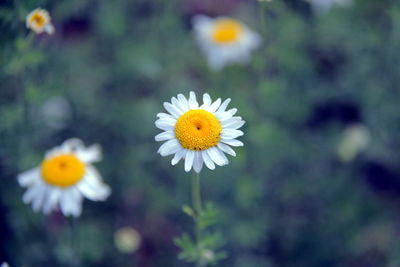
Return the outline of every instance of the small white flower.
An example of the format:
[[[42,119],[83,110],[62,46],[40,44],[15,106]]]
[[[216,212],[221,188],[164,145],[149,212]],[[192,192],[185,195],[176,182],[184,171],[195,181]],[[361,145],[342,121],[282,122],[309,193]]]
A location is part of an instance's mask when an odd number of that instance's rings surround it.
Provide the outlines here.
[[[39,8],[37,8],[28,14],[26,18],[26,27],[33,30],[35,33],[39,34],[45,32],[48,34],[53,34],[54,32],[54,27],[51,22],[51,18],[49,14],[46,10]]]
[[[62,212],[66,216],[71,215],[77,217],[81,215],[83,196],[94,201],[104,201],[110,194],[110,188],[102,182],[101,176],[92,164],[101,160],[102,156],[100,147],[96,144],[86,148],[82,141],[76,138],[67,140],[58,147],[56,147],[47,152],[41,165],[37,167],[20,174],[18,177],[18,181],[21,186],[28,188],[23,197],[23,202],[27,204],[32,202],[32,207],[34,211],[42,211],[45,215],[54,210],[59,206]]]
[[[239,63],[243,64],[248,62],[252,51],[261,45],[261,38],[258,34],[251,30],[240,21],[226,17],[219,17],[214,19],[203,15],[195,16],[193,22],[195,35],[199,45],[202,50],[206,55],[209,64],[212,69],[218,70],[229,64],[235,63]]]
[[[367,148],[370,141],[370,134],[368,130],[364,125],[360,124],[352,124],[345,129],[343,133],[340,141],[337,148],[337,154],[340,160],[344,162],[350,162],[361,152]]]
[[[171,164],[175,166],[182,158],[185,162],[184,167],[187,173],[193,168],[195,172],[199,173],[203,167],[203,163],[210,169],[215,169],[215,164],[221,166],[226,165],[230,162],[224,153],[234,156],[236,156],[235,151],[230,146],[244,146],[241,141],[235,139],[243,134],[242,130],[237,130],[244,125],[245,121],[240,116],[234,116],[237,111],[236,108],[225,110],[231,100],[227,99],[221,104],[220,98],[213,102],[207,93],[203,95],[203,104],[199,106],[194,92],[190,92],[190,96],[188,100],[181,93],[177,97],[172,97],[171,103],[165,102],[164,107],[169,113],[161,113],[157,114],[158,118],[155,123],[156,127],[164,131],[155,137],[155,141],[165,141],[158,150],[162,157],[174,154]]]
[[[142,239],[140,234],[136,229],[129,227],[125,227],[118,229],[114,234],[114,242],[116,247],[120,252],[125,253],[132,253],[138,250],[140,247],[142,241],[140,240]]]

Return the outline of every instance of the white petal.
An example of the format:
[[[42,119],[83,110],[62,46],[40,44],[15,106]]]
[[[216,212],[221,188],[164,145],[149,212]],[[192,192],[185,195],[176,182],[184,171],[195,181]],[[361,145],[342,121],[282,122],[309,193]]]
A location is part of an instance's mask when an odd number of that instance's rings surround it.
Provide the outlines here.
[[[224,139],[234,139],[238,137],[243,135],[244,134],[241,130],[229,129],[224,129],[221,133],[221,138]]]
[[[80,150],[85,149],[85,147],[83,141],[77,138],[72,138],[67,140],[62,143],[61,148],[62,150],[63,148],[64,152],[71,153],[73,153]]]
[[[199,107],[198,104],[195,93],[192,91],[190,92],[189,101],[189,108],[192,109],[197,109]]]
[[[227,111],[230,115],[231,117],[232,115],[233,117],[234,113],[235,115],[238,110],[237,108],[233,108]]]
[[[205,164],[209,169],[213,170],[215,169],[215,165],[211,158],[209,156],[206,150],[202,151],[201,150],[202,157]]]
[[[56,207],[59,201],[61,194],[61,189],[56,187],[53,187],[49,190],[46,202],[44,203],[43,210],[44,213],[47,214],[54,210]]]
[[[242,127],[245,123],[245,121],[240,118],[242,117],[232,117],[231,119],[227,120],[222,123],[223,128],[236,129],[238,129]]]
[[[87,198],[93,201],[102,201],[106,199],[109,195],[110,194],[110,190],[108,186],[104,184],[99,182],[95,184],[91,184],[87,182],[83,181],[79,183],[77,187],[82,194]]]
[[[210,112],[214,113],[219,107],[221,103],[221,99],[219,97],[215,102],[211,104],[208,110]]]
[[[236,110],[238,109],[235,108],[231,109],[225,112],[221,113],[216,113],[216,115],[221,122],[222,122],[228,119],[232,118],[232,116],[238,111]]]
[[[226,109],[231,100],[230,98],[229,98],[225,100],[218,109],[217,112],[218,113],[226,112],[225,111]]]
[[[228,112],[224,112],[222,113],[216,113],[217,118],[218,118],[221,123],[221,124],[225,122],[227,120],[231,119],[232,117]]]
[[[175,165],[183,158],[185,158],[186,152],[186,150],[184,149],[180,149],[180,150],[176,152],[172,160],[171,159],[171,164],[174,165]]]
[[[219,149],[220,149],[224,152],[230,155],[235,156],[236,156],[236,152],[229,146],[225,144],[220,142],[221,143],[217,143],[219,144],[217,145]]]
[[[167,118],[174,119],[173,116],[169,115],[171,114],[163,113],[158,113],[156,116],[159,118]]]
[[[62,213],[66,216],[73,215],[71,216],[79,217],[81,213],[82,209],[82,197],[79,191],[74,186],[63,191],[60,200],[60,204]]]
[[[181,147],[179,143],[176,139],[171,139],[161,145],[158,151],[158,153],[162,156],[167,156],[175,153],[181,149]]]
[[[196,151],[195,154],[193,165],[193,168],[195,172],[199,173],[201,171],[203,164],[203,159],[201,153]]]
[[[46,33],[50,35],[54,33],[55,29],[54,31],[54,26],[50,23],[49,23],[45,25],[44,29],[46,32]]]
[[[243,143],[242,142],[235,139],[228,139],[230,140],[224,139],[219,140],[223,143],[224,143],[228,145],[236,147],[241,146],[243,146]]]
[[[102,153],[100,145],[94,144],[96,145],[90,145],[92,146],[82,149],[78,149],[75,153],[80,160],[86,163],[91,163],[101,161],[102,157]]]
[[[81,181],[77,186],[78,190],[83,194],[83,196],[93,201],[95,201],[99,200],[98,195],[96,190],[97,188],[89,183],[84,181]]]
[[[25,204],[29,204],[30,203],[41,193],[42,193],[42,185],[38,184],[28,188],[27,190],[24,194],[22,199]]]
[[[100,174],[95,167],[91,166],[87,166],[86,174],[82,181],[77,186],[80,192],[86,197],[91,200],[96,201],[104,201],[111,194],[111,190],[109,186],[104,183],[103,184],[102,178]]]
[[[183,111],[185,112],[189,110],[189,104],[187,100],[184,96],[183,94],[178,94],[178,97],[177,95],[179,102],[180,100],[180,105]]]
[[[18,175],[17,179],[20,186],[26,187],[35,184],[39,180],[41,176],[40,173],[40,168],[37,167],[24,172]]]
[[[42,209],[44,202],[47,197],[47,186],[45,185],[38,185],[36,191],[36,195],[33,200],[32,203],[32,209],[36,212]]]
[[[206,110],[208,110],[211,104],[211,98],[209,94],[208,93],[204,93],[206,94],[203,94],[203,103],[200,108],[202,108]]]
[[[174,97],[172,97],[171,100],[172,105],[176,107],[181,113],[182,114],[186,111],[181,107],[180,102],[179,100],[178,102],[178,99]]]
[[[216,150],[219,154],[222,159],[223,159],[225,163],[223,164],[225,165],[229,164],[229,160],[223,152],[223,151],[217,148],[216,149]]]
[[[174,130],[176,122],[176,120],[165,118],[159,118],[155,123],[156,127],[162,130],[166,131],[170,131]]]
[[[212,147],[206,150],[211,159],[218,165],[221,166],[226,165],[227,163],[225,159],[222,155],[224,154],[222,153],[220,153],[218,149],[216,147]]]
[[[183,112],[178,108],[170,103],[166,102],[165,101],[163,105],[166,110],[175,118],[179,118],[182,114]]]
[[[164,125],[174,126],[175,125],[177,120],[174,118],[160,118],[155,122],[157,126],[157,124]]]
[[[62,212],[65,216],[69,216],[71,214],[70,212],[72,204],[71,203],[73,200],[71,196],[70,197],[71,191],[69,190],[63,190],[60,199],[60,207]]]
[[[171,139],[175,137],[175,134],[171,131],[167,131],[163,132],[155,136],[155,141],[161,142],[159,141],[165,141]]]
[[[185,171],[188,172],[190,171],[193,165],[194,158],[195,154],[195,152],[191,150],[188,150],[186,154],[185,161]]]

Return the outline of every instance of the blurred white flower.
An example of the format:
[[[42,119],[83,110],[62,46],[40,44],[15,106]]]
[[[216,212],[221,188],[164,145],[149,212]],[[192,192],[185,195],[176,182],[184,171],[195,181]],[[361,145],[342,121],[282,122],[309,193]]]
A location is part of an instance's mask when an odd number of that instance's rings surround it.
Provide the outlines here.
[[[213,261],[215,258],[215,253],[213,251],[209,250],[204,250],[202,254],[202,257],[208,262]]]
[[[237,112],[236,108],[225,110],[231,100],[228,98],[221,104],[220,97],[213,103],[208,93],[203,95],[203,104],[199,106],[194,92],[190,92],[190,96],[187,100],[181,93],[177,97],[172,97],[171,103],[165,102],[163,107],[170,113],[157,113],[158,118],[155,123],[156,127],[164,131],[155,137],[155,141],[167,141],[161,145],[158,151],[162,156],[166,156],[174,154],[171,164],[175,166],[182,158],[185,162],[184,167],[187,173],[193,168],[195,172],[199,173],[203,167],[203,163],[210,169],[214,169],[216,164],[220,166],[226,165],[230,162],[224,153],[234,156],[236,156],[235,151],[229,146],[244,146],[241,141],[235,139],[243,134],[242,130],[237,130],[244,125],[245,121],[241,117],[233,115]]]
[[[21,173],[18,177],[18,181],[21,186],[28,188],[23,197],[23,202],[27,204],[32,202],[32,207],[34,211],[41,211],[46,214],[48,214],[59,206],[62,212],[66,216],[71,215],[77,217],[81,215],[83,196],[94,201],[101,201],[106,199],[110,193],[110,188],[102,182],[101,176],[92,164],[101,160],[102,154],[99,145],[93,145],[89,147],[85,147],[82,141],[78,139],[68,139],[60,146],[52,149],[47,152],[41,165],[25,172]]]
[[[141,237],[138,231],[137,232],[134,228],[128,227],[124,227],[117,230],[114,235],[114,242],[116,247],[120,252],[125,253],[130,253],[134,252],[138,250],[141,244]]]
[[[337,154],[340,160],[344,162],[350,162],[356,157],[358,153],[362,151],[369,145],[370,135],[367,128],[365,126],[358,124],[354,124],[347,127],[344,131],[341,139],[338,145],[337,150]]]
[[[48,34],[53,34],[54,32],[54,27],[51,22],[51,18],[49,14],[46,10],[39,8],[37,8],[28,14],[26,18],[26,27],[33,30],[35,33],[39,34],[45,32]]]
[[[66,127],[68,123],[71,118],[71,106],[68,100],[63,97],[59,96],[55,96],[48,99],[44,104],[41,111],[44,119],[45,124],[51,129],[58,130]]]
[[[0,265],[0,267],[10,267],[8,263],[4,262]]]
[[[329,10],[331,8],[336,5],[339,6],[347,6],[351,4],[352,2],[352,0],[304,0],[310,3],[316,11],[321,12],[325,12]]]
[[[252,51],[261,45],[261,37],[241,22],[232,18],[224,17],[219,17],[214,19],[203,15],[200,15],[193,18],[194,30],[195,36],[201,49],[205,54],[212,69],[218,70],[229,64],[238,63],[244,64],[248,62]]]

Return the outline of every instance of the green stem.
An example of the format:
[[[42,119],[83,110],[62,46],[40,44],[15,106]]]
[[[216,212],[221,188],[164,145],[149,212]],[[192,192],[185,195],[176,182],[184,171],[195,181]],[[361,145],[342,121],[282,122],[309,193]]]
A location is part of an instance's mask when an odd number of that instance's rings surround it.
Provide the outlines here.
[[[201,248],[200,243],[201,239],[201,235],[200,220],[199,222],[201,212],[202,212],[201,196],[200,191],[200,174],[195,172],[193,172],[192,181],[192,197],[193,207],[195,215],[194,219],[195,223],[195,237],[196,245],[198,253],[198,258],[196,264],[197,267],[199,267],[204,266],[202,262],[201,255]]]

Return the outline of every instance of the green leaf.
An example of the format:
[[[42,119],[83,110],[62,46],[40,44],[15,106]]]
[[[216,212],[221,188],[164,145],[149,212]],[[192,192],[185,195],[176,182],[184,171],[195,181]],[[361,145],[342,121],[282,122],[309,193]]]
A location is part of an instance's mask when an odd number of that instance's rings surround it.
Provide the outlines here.
[[[219,212],[211,203],[207,203],[205,207],[201,213],[199,217],[199,224],[201,229],[204,229],[211,226],[216,224],[218,222]]]
[[[194,217],[194,212],[192,208],[187,205],[183,205],[182,209],[184,213],[192,217]]]
[[[198,252],[196,246],[188,234],[184,233],[179,237],[174,239],[174,243],[182,250],[179,254],[178,257],[180,259],[189,262],[195,262],[198,258],[199,257]]]

